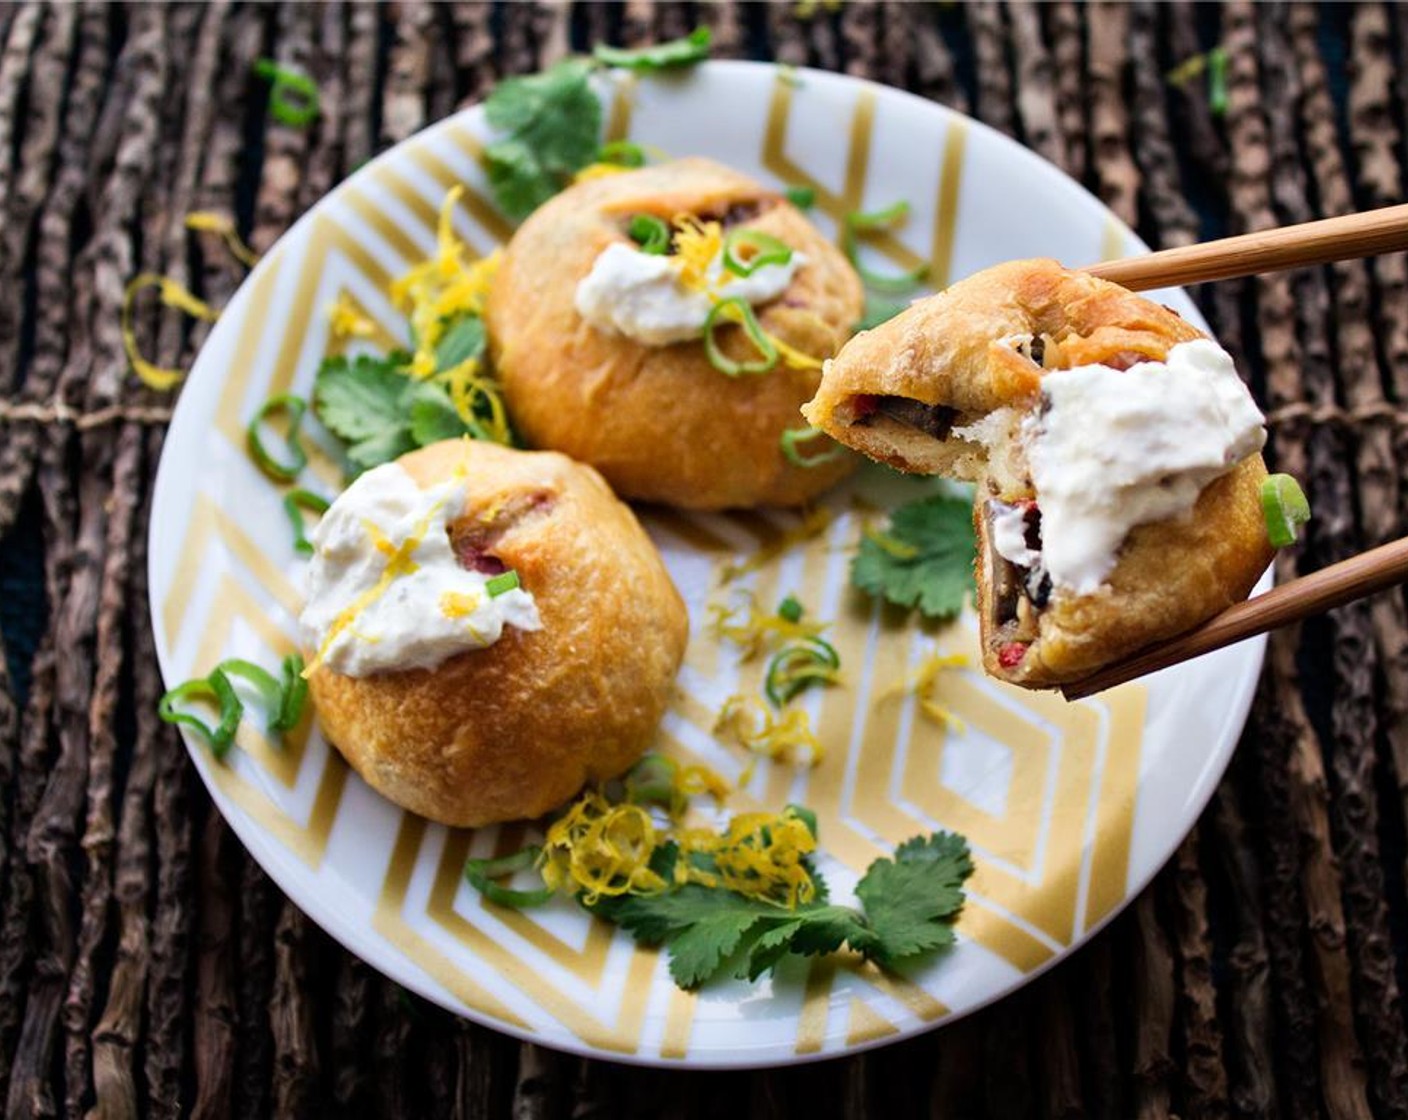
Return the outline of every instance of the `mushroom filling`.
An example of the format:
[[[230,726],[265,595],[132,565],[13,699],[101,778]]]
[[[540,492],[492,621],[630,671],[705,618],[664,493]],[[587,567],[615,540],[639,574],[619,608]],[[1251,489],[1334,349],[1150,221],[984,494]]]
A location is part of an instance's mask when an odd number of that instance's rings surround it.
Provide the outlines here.
[[[991,607],[993,624],[1001,631],[1003,642],[1035,640],[1038,632],[1038,614],[1050,601],[1052,582],[1041,560],[1041,514],[1035,502],[1010,503],[991,498],[985,504],[988,575],[992,594]]]
[[[956,409],[940,404],[930,405],[910,398],[877,395],[857,399],[855,424],[865,426],[877,412],[905,426],[922,432],[939,441],[948,438],[958,414]]]

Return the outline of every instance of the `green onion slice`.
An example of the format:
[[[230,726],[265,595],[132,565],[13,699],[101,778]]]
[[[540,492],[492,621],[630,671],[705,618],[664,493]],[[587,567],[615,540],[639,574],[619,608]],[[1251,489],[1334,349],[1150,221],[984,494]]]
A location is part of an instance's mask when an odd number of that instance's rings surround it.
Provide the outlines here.
[[[866,212],[854,211],[846,214],[845,221],[850,228],[859,231],[871,231],[891,229],[907,220],[910,212],[910,206],[907,200],[901,200],[891,205],[878,210]]]
[[[656,754],[647,754],[640,759],[624,777],[626,800],[635,804],[653,804],[663,806],[673,816],[678,816],[684,809],[683,799],[677,786],[678,764],[675,760]]]
[[[266,730],[272,734],[280,729],[275,726],[279,716],[284,687],[271,674],[257,664],[237,658],[223,660],[216,669],[228,677],[243,680],[256,690],[266,714]]]
[[[486,589],[490,598],[496,598],[522,586],[516,570],[510,569],[500,574],[492,577],[486,582]]]
[[[801,429],[785,430],[780,437],[780,445],[783,456],[791,463],[797,466],[807,468],[817,467],[837,460],[845,455],[845,448],[838,444],[834,444],[826,450],[816,454],[807,456],[803,456],[797,445],[807,443],[819,437],[825,438],[821,430],[811,426]]]
[[[467,859],[464,866],[465,879],[488,900],[498,905],[518,909],[542,905],[551,899],[554,892],[548,887],[524,891],[505,887],[493,881],[496,877],[513,874],[533,866],[541,856],[541,847],[530,845],[515,853],[494,859]]]
[[[1208,92],[1210,113],[1216,117],[1224,117],[1228,106],[1227,56],[1225,48],[1219,47],[1208,52],[1208,77],[1209,85]]]
[[[307,400],[292,394],[281,394],[270,398],[262,405],[246,429],[248,450],[261,471],[275,481],[286,482],[295,480],[308,461],[299,436],[300,427],[307,408]],[[280,412],[288,413],[289,421],[286,443],[292,460],[286,464],[278,462],[265,449],[260,432],[261,425],[273,415]]]
[[[224,757],[233,741],[243,714],[243,705],[226,675],[218,667],[209,677],[189,680],[165,693],[158,702],[158,715],[163,721],[190,727],[206,740],[217,760]],[[193,713],[177,709],[177,705],[195,701],[207,701],[218,706],[220,721],[214,729]]]
[[[290,730],[298,725],[302,718],[308,697],[308,683],[303,674],[305,666],[302,656],[296,652],[285,656],[281,665],[282,693],[279,706],[279,715],[274,725],[280,730]]]
[[[632,240],[636,242],[641,252],[651,255],[666,255],[670,247],[672,236],[669,226],[660,218],[652,215],[638,214],[631,218],[628,228],[628,233]]]
[[[319,90],[313,79],[303,72],[282,66],[268,58],[261,58],[254,63],[254,73],[271,83],[269,113],[280,123],[298,128],[311,124],[319,115]]]
[[[1298,538],[1300,527],[1309,521],[1311,514],[1309,503],[1301,487],[1293,477],[1287,474],[1274,474],[1265,479],[1261,488],[1261,500],[1269,541],[1276,548],[1282,548],[1294,544]]]
[[[844,218],[843,247],[848,258],[866,286],[878,291],[892,293],[908,292],[922,283],[928,273],[928,264],[922,264],[907,272],[892,276],[884,276],[871,271],[860,262],[857,233],[891,229],[901,224],[908,218],[910,207],[908,201],[902,200],[880,210],[865,212],[850,212]]]
[[[810,209],[815,205],[816,193],[814,188],[806,186],[793,186],[786,189],[785,195],[792,204],[798,208],[804,210]]]
[[[751,276],[759,269],[771,264],[785,265],[792,260],[793,250],[779,239],[763,232],[749,229],[735,229],[725,236],[722,249],[722,259],[725,269],[739,276]]]
[[[818,637],[810,637],[802,641],[790,644],[774,655],[768,664],[764,684],[765,694],[775,707],[779,708],[810,687],[837,682],[841,659],[833,645]]]
[[[294,535],[294,550],[302,555],[312,555],[314,549],[306,535],[303,511],[306,510],[320,515],[326,513],[330,504],[326,498],[305,489],[295,488],[287,493],[283,500],[283,507],[290,521]]]
[[[804,613],[804,608],[798,599],[794,596],[789,594],[779,604],[777,612],[778,616],[791,623],[799,623]]]
[[[706,356],[713,367],[728,376],[735,377],[746,374],[761,374],[770,371],[777,363],[779,355],[775,346],[762,330],[750,305],[740,297],[731,297],[715,303],[705,322],[703,336]],[[738,324],[760,357],[740,363],[724,354],[719,345],[715,333],[721,322]]]
[[[619,166],[638,168],[645,165],[647,155],[641,145],[628,140],[614,140],[601,145],[597,155],[597,162],[607,163]]]

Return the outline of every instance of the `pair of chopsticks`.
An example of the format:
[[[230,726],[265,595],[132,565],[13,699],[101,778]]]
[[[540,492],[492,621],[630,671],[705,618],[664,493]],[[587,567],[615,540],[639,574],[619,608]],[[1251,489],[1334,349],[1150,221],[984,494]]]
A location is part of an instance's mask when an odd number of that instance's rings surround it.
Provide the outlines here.
[[[1138,291],[1274,272],[1393,252],[1408,250],[1408,205],[1399,205],[1366,212],[1305,223],[1089,266],[1084,271]],[[1406,537],[1276,587],[1263,595],[1232,606],[1196,628],[1061,689],[1067,701],[1083,698],[1164,668],[1327,611],[1408,581],[1408,541]]]

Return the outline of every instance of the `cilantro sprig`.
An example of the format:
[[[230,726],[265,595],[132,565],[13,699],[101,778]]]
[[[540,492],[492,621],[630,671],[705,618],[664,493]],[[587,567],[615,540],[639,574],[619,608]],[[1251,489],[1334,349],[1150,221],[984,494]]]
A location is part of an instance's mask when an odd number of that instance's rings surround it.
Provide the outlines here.
[[[603,67],[649,72],[693,64],[708,57],[710,32],[702,27],[685,38],[631,51],[600,45],[590,58],[571,58],[541,73],[507,79],[496,86],[484,103],[488,124],[504,134],[484,148],[489,185],[499,206],[513,221],[522,219],[570,183],[576,173],[600,157],[599,137],[603,116],[602,104],[588,81],[593,70]]]
[[[615,922],[642,944],[666,948],[672,978],[687,991],[719,978],[757,979],[789,955],[819,955],[846,948],[888,968],[953,944],[955,924],[964,903],[963,885],[974,869],[966,840],[952,833],[940,832],[901,844],[892,857],[875,859],[855,888],[861,909],[830,903],[819,873],[811,872],[817,891],[814,901],[788,910],[726,890],[691,883],[656,894],[602,898],[591,910]],[[679,853],[672,843],[657,850],[654,868],[669,883]]]
[[[314,391],[315,413],[326,428],[345,443],[348,459],[357,470],[366,470],[390,461],[411,450],[446,439],[482,435],[462,419],[444,385],[431,381],[415,381],[403,373],[409,355],[398,351],[383,357],[360,355],[354,359],[338,356],[325,359],[317,374]],[[450,328],[442,342],[436,363],[446,369],[482,351],[483,343],[482,327],[473,319],[478,331]]]
[[[895,508],[886,531],[864,535],[851,567],[851,583],[861,590],[907,609],[917,607],[925,616],[943,620],[958,615],[974,588],[973,564],[977,547],[968,500],[937,494]]]

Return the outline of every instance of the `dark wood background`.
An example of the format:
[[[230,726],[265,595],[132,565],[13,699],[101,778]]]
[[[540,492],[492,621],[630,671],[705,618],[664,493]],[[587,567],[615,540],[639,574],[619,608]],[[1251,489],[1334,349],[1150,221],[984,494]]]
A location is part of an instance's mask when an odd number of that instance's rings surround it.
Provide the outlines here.
[[[500,75],[535,69],[599,37],[634,45],[710,23],[721,55],[767,57],[873,77],[963,109],[1017,137],[1091,187],[1153,243],[1169,244],[1402,200],[1408,8],[1380,5],[845,4],[631,3],[623,4],[3,5],[0,22],[0,634],[0,1086],[7,1115],[129,1116],[692,1116],[1408,1117],[1408,1040],[1400,991],[1405,979],[1405,802],[1408,798],[1408,637],[1401,594],[1386,595],[1274,638],[1256,708],[1231,770],[1199,825],[1149,891],[1088,947],[1013,998],[944,1029],[864,1056],[779,1072],[712,1074],[643,1071],[560,1055],[457,1020],[409,995],[344,952],[277,892],[213,812],[178,740],[153,717],[159,683],[145,604],[146,505],[171,401],[143,391],[126,372],[118,323],[124,283],[140,269],[177,276],[221,306],[241,278],[226,254],[180,226],[192,208],[230,212],[261,251],[342,176],[379,150],[482,95]],[[1283,578],[1398,535],[1407,498],[1401,404],[1408,402],[1408,268],[1399,257],[1211,287],[1199,298],[1271,412],[1275,464],[1304,478],[1317,515],[1307,546],[1280,559]],[[270,123],[251,61],[265,54],[309,69],[322,87],[323,116],[307,131]],[[1202,78],[1175,89],[1164,77],[1176,63],[1220,43],[1229,55],[1229,104],[1214,114]],[[205,331],[154,311],[136,323],[145,354],[187,365]]]

